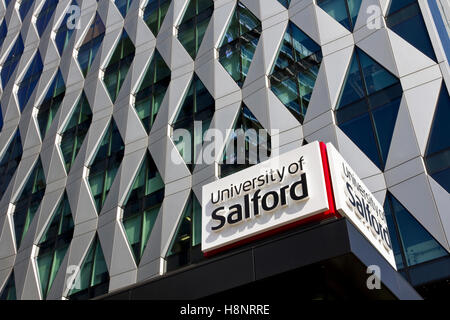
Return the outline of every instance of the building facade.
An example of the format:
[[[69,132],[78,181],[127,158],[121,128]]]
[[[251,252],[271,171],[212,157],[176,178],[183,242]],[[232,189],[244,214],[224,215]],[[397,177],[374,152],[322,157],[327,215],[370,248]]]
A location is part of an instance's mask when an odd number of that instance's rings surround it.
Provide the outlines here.
[[[98,297],[205,262],[201,249],[201,186],[247,167],[239,164],[223,164],[227,149],[237,138],[229,129],[267,129],[268,138],[256,141],[271,152],[282,153],[316,140],[333,143],[385,208],[398,270],[425,297],[432,298],[450,294],[450,136],[447,124],[450,119],[449,16],[448,1],[418,0],[0,0],[0,298],[5,299],[84,299]],[[189,160],[201,158],[206,129],[216,129],[224,135],[212,164]],[[177,129],[191,133],[191,141],[177,138]],[[245,155],[250,158],[252,141],[247,141]]]

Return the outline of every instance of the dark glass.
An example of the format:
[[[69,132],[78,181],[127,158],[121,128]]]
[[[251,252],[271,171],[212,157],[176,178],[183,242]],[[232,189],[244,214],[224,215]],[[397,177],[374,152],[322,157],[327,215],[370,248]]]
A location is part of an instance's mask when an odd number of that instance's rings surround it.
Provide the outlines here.
[[[213,13],[214,7],[214,2],[211,0],[189,0],[189,3],[184,15],[181,23],[178,27],[178,38],[192,58],[195,59],[200,46],[209,21]]]
[[[274,66],[270,75],[271,89],[280,100],[297,119],[302,123],[306,114],[322,59],[322,54],[320,46],[318,45],[297,27],[291,22],[289,23]]]
[[[158,216],[159,211],[163,201],[165,188],[157,168],[150,154],[147,152],[143,163],[134,181],[133,186],[124,207],[122,222],[124,226],[126,234],[137,264],[139,264],[145,249],[152,230]]]
[[[7,35],[7,28],[6,21],[4,18],[2,22],[0,25],[0,47],[1,47]]]
[[[8,279],[8,280],[0,296],[0,300],[15,300],[17,299],[16,294],[16,288],[15,283],[14,272],[12,272]]]
[[[135,46],[124,29],[123,31],[121,37],[117,46],[105,71],[104,76],[104,80],[112,101],[115,102],[116,99],[130,67],[134,59],[135,51]]]
[[[140,86],[139,90],[136,94],[135,107],[139,117],[141,120],[148,134],[155,120],[160,107],[171,79],[171,72],[163,59],[157,50],[156,50]]]
[[[408,211],[393,195],[388,192],[386,197],[385,210],[387,209],[387,215],[391,221],[389,227],[390,237],[393,243],[397,242],[394,247],[394,251],[401,249],[402,256],[400,257],[396,254],[396,260],[399,269],[416,265],[422,263],[440,258],[444,256],[448,256],[447,252],[432,236]],[[403,262],[399,263],[400,258]]]
[[[36,25],[38,32],[39,36],[41,37],[47,26],[49,21],[50,21],[54,11],[56,9],[58,2],[57,0],[46,0],[38,16],[36,21]]]
[[[388,15],[387,15],[386,20],[387,26],[401,37],[426,55],[432,60],[437,61],[421,12],[417,0],[392,0]]]
[[[280,2],[284,7],[289,8],[289,6],[291,2],[291,0],[278,0],[278,2]]]
[[[19,85],[18,93],[19,108],[23,111],[37,84],[43,69],[42,61],[39,52],[37,52],[34,57],[29,67],[28,68],[27,72],[22,80]]]
[[[132,2],[132,0],[116,0],[114,1],[116,5],[123,17],[124,19],[126,15],[127,14],[129,9]]]
[[[67,46],[69,42],[71,35],[73,34],[74,28],[68,28],[68,19],[71,15],[70,11],[66,12],[65,16],[55,36],[55,40],[58,51],[61,57],[63,51]],[[73,0],[71,4],[72,6],[77,5],[77,3]]]
[[[362,0],[317,0],[317,5],[319,6],[337,21],[350,31],[354,29],[359,11],[361,6]]]
[[[27,14],[33,4],[34,1],[32,0],[22,0],[21,4],[20,2],[19,13],[22,21],[23,21]]]
[[[202,259],[201,255],[196,254],[200,248],[201,240],[201,206],[193,192],[191,192],[178,225],[167,254],[168,262],[171,270],[179,268],[190,264]]]
[[[19,199],[14,203],[15,207],[14,215],[14,222],[16,242],[16,248],[18,249],[27,232],[29,227],[40,204],[44,195],[46,187],[46,183],[44,173],[40,159],[38,159],[22,191]]]
[[[65,163],[66,171],[68,173],[80,149],[92,121],[92,113],[88,102],[84,92],[83,92],[67,125],[63,132],[60,146]]]
[[[8,186],[18,166],[22,156],[22,146],[20,134],[19,130],[17,130],[5,153],[2,156],[0,163],[0,175],[3,179],[0,179],[0,198],[2,197]]]
[[[243,104],[239,113],[223,154],[222,161],[220,168],[219,176],[224,177],[245,169],[264,160],[270,156],[271,150],[271,144],[270,137],[266,131],[266,137],[260,134],[260,130],[265,130],[256,118],[247,107]],[[240,142],[244,140],[244,144]],[[244,156],[244,160],[240,158]]]
[[[335,112],[337,124],[341,129],[380,169],[384,168],[389,150],[402,96],[402,88],[399,80],[361,50],[357,48],[354,53],[349,67]]]
[[[437,104],[430,135],[425,155],[425,163],[429,174],[445,189],[450,193],[450,136],[448,132],[448,124],[450,121],[450,97],[447,88],[443,82],[442,84]]]
[[[154,35],[158,34],[164,19],[166,15],[171,1],[169,0],[148,0],[147,4],[144,11],[144,20]]]
[[[41,135],[42,140],[44,139],[45,135],[50,127],[55,116],[64,97],[65,93],[65,86],[63,78],[61,73],[59,69],[51,85],[47,92],[46,96],[40,106],[37,118]]]
[[[182,129],[188,130],[191,135],[191,141],[187,143],[191,145],[189,149],[185,144],[186,142],[181,139],[178,141],[174,141],[188,167],[192,172],[200,149],[203,143],[203,136],[205,132],[209,127],[215,112],[215,101],[197,75],[195,73],[188,91],[176,116],[173,125],[173,130]],[[201,132],[194,132],[194,126],[196,121],[200,121],[202,128]]]
[[[226,70],[241,88],[244,83],[247,74],[257,46],[262,30],[261,22],[243,5],[238,0],[238,2],[227,30],[225,35],[219,48],[219,61]]]
[[[98,213],[99,214],[108,194],[110,188],[113,182],[124,155],[124,144],[114,120],[112,120],[103,138],[92,163],[89,169],[89,182]]]
[[[75,282],[80,287],[75,287],[70,290],[68,297],[71,300],[87,300],[107,293],[109,288],[109,275],[103,252],[99,240],[98,235],[96,235],[84,260],[81,266],[81,269]]]
[[[72,237],[73,237],[74,225],[67,195],[64,193],[63,197],[51,221],[38,244],[39,250],[37,258],[37,262],[42,293],[44,298],[45,299],[49,290],[58,271],[64,257],[69,247]]]
[[[1,71],[1,76],[3,88],[5,88],[17,65],[20,59],[24,49],[24,44],[21,35],[19,35],[16,41],[7,58],[3,64]]]
[[[86,76],[90,69],[93,61],[102,42],[105,34],[105,27],[98,13],[96,13],[94,20],[90,27],[86,36],[83,41],[82,45],[78,51],[78,56],[77,58],[84,76]]]

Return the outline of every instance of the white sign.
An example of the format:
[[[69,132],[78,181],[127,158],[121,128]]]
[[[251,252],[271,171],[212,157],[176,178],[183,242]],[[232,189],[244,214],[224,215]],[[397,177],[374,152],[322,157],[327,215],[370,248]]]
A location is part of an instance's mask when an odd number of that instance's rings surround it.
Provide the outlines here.
[[[396,270],[396,266],[383,206],[380,204],[343,158],[337,151],[331,143],[326,144],[336,208],[339,213],[350,220],[392,266]]]
[[[328,210],[328,201],[319,142],[314,142],[298,149],[286,153],[219,180],[203,186],[202,195],[202,251],[206,253],[217,249],[300,220]]]

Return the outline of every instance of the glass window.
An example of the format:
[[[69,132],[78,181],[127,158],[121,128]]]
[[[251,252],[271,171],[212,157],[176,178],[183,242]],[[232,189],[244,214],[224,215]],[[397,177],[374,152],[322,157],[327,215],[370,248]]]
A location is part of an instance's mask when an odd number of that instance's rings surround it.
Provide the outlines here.
[[[94,159],[89,169],[89,182],[98,213],[100,212],[115,177],[124,155],[124,144],[114,120],[111,121],[101,142]]]
[[[67,195],[64,193],[61,201],[51,220],[38,244],[39,249],[37,258],[37,262],[42,293],[44,298],[45,299],[67,251],[73,236],[74,225]]]
[[[94,20],[89,29],[78,52],[77,58],[84,76],[86,76],[90,69],[93,61],[102,42],[105,34],[105,27],[98,13],[96,13]]]
[[[379,168],[383,169],[387,158],[400,104],[402,93],[402,88],[398,79],[361,50],[356,48],[349,67],[335,112],[337,124],[341,129]]]
[[[6,19],[3,19],[3,21],[0,25],[0,49],[7,35],[7,30]]]
[[[317,4],[326,12],[350,31],[354,31],[353,30],[355,26],[359,11],[361,6],[362,0],[317,0]]]
[[[148,134],[149,133],[163,100],[171,79],[171,72],[163,59],[157,50],[156,50],[140,86],[139,90],[136,94],[135,106],[137,113],[143,124]]]
[[[92,113],[87,98],[83,92],[63,133],[62,134],[61,145],[60,145],[65,163],[66,171],[69,172],[72,164],[73,164],[91,124],[92,120]]]
[[[386,199],[385,206],[386,216],[389,216],[389,226],[390,237],[395,244],[394,249],[397,264],[399,269],[439,258],[448,255],[447,251],[434,239],[431,235],[408,211],[392,194],[388,193]],[[402,255],[400,258],[400,249]]]
[[[289,8],[289,7],[291,0],[278,0],[284,7]]]
[[[448,132],[448,124],[450,121],[450,99],[448,91],[444,83],[443,82],[438,100],[430,135],[425,155],[425,163],[429,174],[445,189],[450,193],[450,136]]]
[[[4,88],[5,88],[17,65],[20,59],[24,49],[24,44],[21,35],[19,35],[7,58],[4,62],[2,66],[1,72],[1,76],[3,87]]]
[[[28,68],[27,72],[22,80],[19,84],[18,93],[18,97],[19,105],[22,112],[24,109],[36,86],[42,72],[43,68],[42,60],[39,52],[37,52]]]
[[[15,283],[14,272],[12,272],[8,279],[7,283],[6,283],[0,296],[0,300],[16,300],[16,290]]]
[[[200,152],[203,142],[203,135],[209,127],[215,111],[215,101],[197,75],[195,74],[186,95],[173,124],[173,130],[182,129],[189,131],[191,139],[190,141],[185,141],[181,138],[176,141],[174,141],[176,146],[188,167],[192,171],[194,167],[194,163]],[[201,126],[201,131],[195,128],[196,123]]]
[[[22,0],[20,4],[19,11],[22,22],[23,21],[27,14],[33,4],[34,1],[32,0]]]
[[[116,5],[123,17],[124,19],[129,9],[132,2],[132,0],[116,0],[114,1]]]
[[[156,220],[164,198],[164,192],[165,188],[164,183],[150,154],[147,152],[143,163],[136,177],[132,188],[124,205],[122,222],[124,226],[126,234],[137,264],[139,264],[151,232]]]
[[[144,11],[144,20],[154,35],[158,34],[164,19],[168,10],[170,4],[170,0],[148,0],[147,4]]]
[[[386,19],[387,26],[396,33],[431,59],[437,61],[424,21],[417,0],[392,0]]]
[[[15,208],[13,216],[14,216],[14,222],[16,242],[16,248],[18,249],[28,230],[31,223],[44,195],[46,187],[46,183],[44,173],[40,159],[38,159],[29,177],[28,178],[20,197],[14,204]]]
[[[214,7],[214,2],[211,0],[190,0],[181,23],[178,27],[178,39],[194,60],[196,57],[209,21],[213,13]]]
[[[175,269],[190,264],[196,260],[194,249],[199,249],[201,244],[201,206],[197,198],[193,192],[191,192],[178,225],[167,254],[169,260],[170,268]]]
[[[55,40],[58,51],[61,57],[63,51],[67,46],[69,42],[71,35],[73,34],[74,28],[69,28],[68,25],[68,19],[71,15],[70,11],[65,13],[65,17],[61,23],[60,27],[56,33]],[[71,5],[77,5],[75,1],[72,1]]]
[[[1,106],[0,104],[0,132],[1,132],[3,125],[3,118]]]
[[[38,16],[36,21],[36,25],[38,32],[39,36],[41,37],[47,26],[49,21],[50,21],[54,11],[56,9],[58,2],[57,0],[46,0]]]
[[[262,31],[261,22],[243,5],[238,1],[236,8],[231,19],[230,23],[219,48],[219,60],[222,65],[239,86],[242,87],[249,69],[252,60]]]
[[[274,66],[270,75],[271,89],[280,100],[297,119],[302,123],[308,107],[322,59],[322,53],[320,47],[294,24],[291,22],[289,23]]]
[[[104,82],[109,93],[112,101],[115,102],[115,101],[129,69],[133,61],[135,53],[135,48],[133,43],[129,37],[125,30],[123,30],[121,37],[117,46],[105,71],[104,76]]]
[[[219,176],[224,177],[232,174],[265,160],[270,157],[271,149],[271,144],[270,137],[267,132],[245,104],[243,104],[239,113],[223,154],[222,162],[220,168]]]
[[[22,146],[20,134],[19,130],[17,130],[5,153],[2,155],[0,163],[0,175],[3,179],[0,179],[0,199],[8,187],[8,186],[20,162],[22,155]]]
[[[85,257],[80,270],[73,287],[70,291],[68,297],[71,300],[86,300],[107,293],[109,288],[109,276],[107,267],[98,236],[96,235]]]
[[[41,135],[42,140],[44,139],[45,135],[50,127],[62,101],[64,97],[65,93],[65,86],[63,78],[59,69],[53,81],[48,90],[43,102],[41,103],[37,117]]]

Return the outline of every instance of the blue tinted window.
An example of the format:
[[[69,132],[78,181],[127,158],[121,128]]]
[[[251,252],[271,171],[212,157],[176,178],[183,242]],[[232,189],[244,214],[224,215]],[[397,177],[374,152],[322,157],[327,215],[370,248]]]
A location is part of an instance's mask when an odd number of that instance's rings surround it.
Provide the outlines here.
[[[65,17],[61,23],[61,24],[56,34],[55,39],[56,45],[58,49],[59,54],[62,55],[63,50],[66,48],[69,42],[71,35],[73,34],[74,28],[69,28],[68,25],[68,19],[70,16],[70,11],[65,13]],[[75,1],[72,1],[71,5],[77,5]]]
[[[7,33],[7,28],[5,19],[3,19],[3,21],[0,25],[0,47],[1,47],[6,37]]]
[[[0,177],[3,177],[0,181],[0,199],[8,187],[10,181],[14,174],[18,166],[22,156],[22,145],[19,130],[17,130],[13,138],[5,152],[2,156],[0,160]]]
[[[114,2],[124,18],[125,18],[126,15],[128,11],[131,4],[132,0],[115,0]]]
[[[26,16],[34,1],[32,0],[22,0],[21,5],[20,3],[19,11],[21,19],[23,20]]]
[[[430,136],[429,139],[425,156],[425,161],[428,173],[450,193],[450,136],[448,128],[448,124],[450,121],[450,99],[448,91],[444,83],[443,82],[441,89],[435,113]]]
[[[396,239],[397,243],[394,247],[394,252],[400,248],[407,266],[411,266],[439,258],[448,255],[446,251],[432,236],[408,211],[392,194],[388,193],[386,198],[385,207],[386,213],[389,218],[390,225],[389,226],[390,237],[394,244]],[[396,263],[399,260],[398,253],[396,253]],[[403,263],[397,266],[400,268],[405,266]]]
[[[362,0],[317,0],[317,4],[326,12],[350,31],[353,31],[359,11],[361,4]]]
[[[353,56],[336,109],[336,119],[338,125],[351,140],[382,170],[387,159],[401,99],[402,89],[399,80],[361,50],[357,48]]]
[[[39,52],[37,52],[30,65],[23,79],[19,85],[18,94],[19,105],[22,112],[25,107],[29,99],[30,98],[43,70],[43,66],[41,58]]]
[[[291,0],[278,0],[284,7],[289,8],[289,7]]]
[[[391,6],[386,21],[388,27],[400,36],[425,54],[436,62],[436,58],[422,15],[417,0],[413,1],[392,0]]]
[[[5,62],[4,62],[3,66],[1,70],[1,74],[2,84],[5,88],[16,67],[20,59],[24,49],[24,46],[23,41],[21,35],[19,35]]]
[[[57,0],[47,0],[41,10],[38,16],[36,21],[36,25],[39,35],[41,37],[51,18],[54,11],[57,6],[58,2]]]

